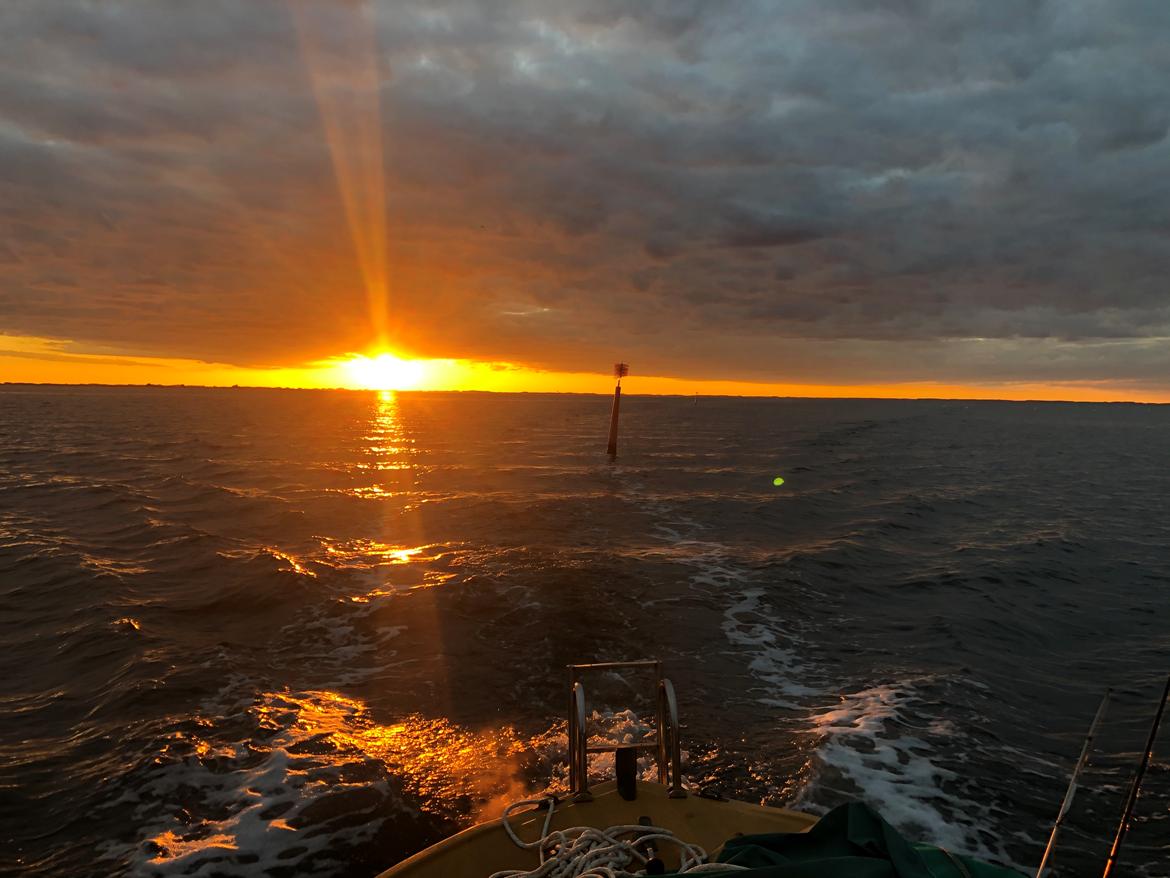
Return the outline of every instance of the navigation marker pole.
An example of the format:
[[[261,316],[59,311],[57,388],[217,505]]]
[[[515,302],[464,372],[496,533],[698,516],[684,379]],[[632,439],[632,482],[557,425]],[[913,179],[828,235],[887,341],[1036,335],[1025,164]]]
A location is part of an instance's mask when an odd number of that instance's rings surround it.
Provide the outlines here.
[[[1057,838],[1073,800],[1077,787],[1077,783],[1080,773],[1087,763],[1092,743],[1098,726],[1105,713],[1112,691],[1107,689],[1088,731],[1079,757],[1076,763],[1041,861],[1036,873],[1036,878],[1042,878],[1049,859],[1055,847]]]
[[[608,441],[607,453],[611,460],[617,457],[617,439],[621,389],[620,380],[629,373],[629,366],[625,363],[615,363],[614,368],[614,375],[616,380]]]
[[[1117,862],[1117,857],[1122,843],[1128,830],[1143,778],[1150,760],[1167,700],[1170,696],[1170,677],[1168,677],[1154,720],[1147,743],[1129,792],[1121,821],[1104,869],[1103,878],[1108,878]]]

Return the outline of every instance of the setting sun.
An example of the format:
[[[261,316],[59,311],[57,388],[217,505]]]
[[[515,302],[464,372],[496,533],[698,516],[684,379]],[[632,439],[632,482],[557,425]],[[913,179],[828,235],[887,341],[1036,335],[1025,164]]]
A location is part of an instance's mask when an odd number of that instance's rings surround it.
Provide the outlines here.
[[[365,389],[378,390],[394,390],[411,389],[417,387],[423,378],[424,366],[421,361],[402,359],[390,353],[383,353],[373,357],[357,356],[343,365],[354,382]]]

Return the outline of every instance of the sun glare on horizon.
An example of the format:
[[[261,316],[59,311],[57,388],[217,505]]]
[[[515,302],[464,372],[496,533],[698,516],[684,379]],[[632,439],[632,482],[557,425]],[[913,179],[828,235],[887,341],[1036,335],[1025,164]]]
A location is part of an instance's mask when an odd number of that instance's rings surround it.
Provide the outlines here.
[[[406,360],[389,353],[382,353],[372,357],[361,355],[355,356],[344,364],[345,371],[354,383],[362,388],[372,390],[404,390],[416,388],[424,378],[424,364],[417,360]]]

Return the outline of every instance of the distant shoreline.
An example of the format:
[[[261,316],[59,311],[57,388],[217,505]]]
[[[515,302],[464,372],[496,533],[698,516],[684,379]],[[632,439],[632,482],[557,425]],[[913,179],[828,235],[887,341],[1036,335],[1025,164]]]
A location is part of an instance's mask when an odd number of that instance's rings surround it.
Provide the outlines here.
[[[315,392],[342,392],[363,394],[388,392],[408,394],[522,395],[537,396],[595,396],[609,398],[610,392],[508,391],[482,390],[381,390],[338,387],[331,388],[323,387],[308,388],[241,385],[137,384],[23,382],[0,381],[0,388],[79,388],[172,390]],[[1017,399],[966,397],[816,396],[784,396],[709,394],[661,394],[633,392],[623,388],[623,396],[706,400],[737,399],[831,401],[941,402],[1081,405],[1108,405],[1163,406],[1170,403],[1127,400],[1103,400]]]

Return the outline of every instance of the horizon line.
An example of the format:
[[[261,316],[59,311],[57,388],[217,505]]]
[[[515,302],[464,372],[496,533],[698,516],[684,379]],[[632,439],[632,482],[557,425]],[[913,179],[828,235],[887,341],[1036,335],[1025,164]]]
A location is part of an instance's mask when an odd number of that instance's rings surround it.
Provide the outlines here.
[[[610,397],[610,392],[565,391],[488,390],[484,389],[385,389],[338,387],[312,387],[204,384],[118,383],[90,382],[78,383],[11,381],[2,381],[0,387],[121,388],[153,389],[248,390],[314,392],[384,393],[402,393],[413,394],[436,393],[520,395],[561,395]],[[1021,399],[977,397],[885,396],[844,396],[725,394],[629,392],[623,387],[623,396],[641,396],[671,398],[746,399],[823,400],[846,401],[896,401],[903,402],[936,401],[1002,403],[1026,404],[1043,403],[1074,405],[1114,405],[1118,404],[1152,406],[1170,405],[1170,402],[1120,399],[1113,400]]]

